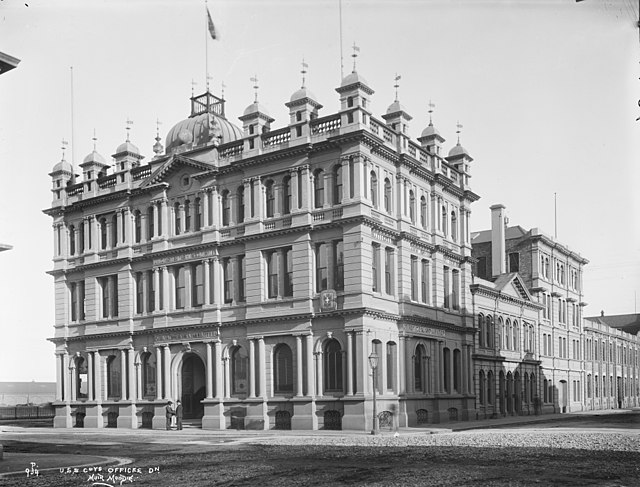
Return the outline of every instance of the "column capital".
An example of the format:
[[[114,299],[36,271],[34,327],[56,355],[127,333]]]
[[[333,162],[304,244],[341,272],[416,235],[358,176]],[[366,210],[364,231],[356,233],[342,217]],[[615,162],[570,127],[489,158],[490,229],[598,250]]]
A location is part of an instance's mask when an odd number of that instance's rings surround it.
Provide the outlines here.
[[[290,174],[296,174],[298,173],[300,168],[298,167],[292,167],[294,168],[290,168],[289,171]]]

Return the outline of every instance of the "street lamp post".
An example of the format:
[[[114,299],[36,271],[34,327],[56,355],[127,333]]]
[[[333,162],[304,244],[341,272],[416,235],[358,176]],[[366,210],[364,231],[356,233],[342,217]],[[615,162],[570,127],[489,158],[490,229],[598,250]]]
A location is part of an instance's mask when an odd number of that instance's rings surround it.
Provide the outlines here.
[[[373,384],[373,428],[371,432],[372,435],[376,435],[379,433],[377,411],[376,385],[377,383],[377,369],[379,357],[375,350],[368,356],[370,366],[372,370]]]

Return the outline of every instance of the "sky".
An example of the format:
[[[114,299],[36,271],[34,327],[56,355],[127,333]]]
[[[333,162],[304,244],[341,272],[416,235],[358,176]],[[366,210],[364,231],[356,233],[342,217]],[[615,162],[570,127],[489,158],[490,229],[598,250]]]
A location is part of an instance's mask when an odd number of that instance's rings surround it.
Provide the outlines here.
[[[394,79],[399,76],[398,98],[412,118],[408,132],[415,140],[429,123],[429,102],[434,103],[433,123],[446,140],[445,151],[456,145],[456,124],[461,123],[460,141],[473,157],[471,188],[482,198],[472,205],[471,231],[490,228],[490,205],[505,204],[511,223],[553,234],[557,220],[557,239],[589,260],[584,273],[585,315],[634,313],[640,288],[640,194],[634,186],[640,181],[638,136],[640,111],[638,4],[635,0],[567,0],[493,1],[343,0],[341,36],[339,0],[210,0],[208,4],[219,37],[207,42],[205,3],[199,0],[26,0],[0,0],[0,51],[22,60],[17,68],[0,76],[0,162],[4,176],[0,180],[0,242],[14,247],[0,254],[0,381],[55,381],[54,345],[45,340],[53,335],[54,311],[53,278],[45,273],[52,268],[53,236],[50,218],[41,212],[52,204],[50,170],[62,157],[62,139],[67,140],[66,159],[78,164],[94,147],[107,159],[126,138],[127,119],[132,121],[130,138],[150,160],[157,127],[163,140],[172,126],[187,117],[193,81],[196,93],[205,91],[207,67],[212,91],[219,95],[224,82],[227,118],[241,127],[238,118],[254,98],[252,77],[258,76],[258,98],[276,121],[271,126],[278,129],[289,122],[285,104],[302,83],[302,62],[307,63],[306,84],[323,106],[320,116],[337,112],[340,103],[335,89],[353,67],[352,44],[358,45],[357,70],[374,90],[371,109],[378,120],[395,98]]]

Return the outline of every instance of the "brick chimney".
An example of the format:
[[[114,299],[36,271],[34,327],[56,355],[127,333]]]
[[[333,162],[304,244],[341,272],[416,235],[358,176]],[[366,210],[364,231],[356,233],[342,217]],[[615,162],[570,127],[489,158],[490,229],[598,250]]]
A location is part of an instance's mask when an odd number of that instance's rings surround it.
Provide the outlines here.
[[[501,204],[497,204],[490,207],[492,213],[491,222],[492,220],[491,235],[492,259],[492,276],[496,277],[506,272],[505,239],[506,226],[505,219],[505,206]]]

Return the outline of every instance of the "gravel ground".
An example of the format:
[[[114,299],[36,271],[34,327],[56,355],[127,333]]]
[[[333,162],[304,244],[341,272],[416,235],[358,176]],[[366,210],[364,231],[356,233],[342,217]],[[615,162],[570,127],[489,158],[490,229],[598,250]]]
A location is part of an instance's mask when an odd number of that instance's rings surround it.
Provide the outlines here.
[[[322,446],[339,446],[408,447],[413,446],[428,447],[466,447],[511,448],[525,447],[532,448],[577,449],[583,450],[640,452],[640,435],[614,432],[545,431],[492,431],[414,435],[405,435],[397,437],[385,436],[319,437],[320,436],[272,438],[267,440],[251,440],[251,444],[301,446],[309,445]]]

